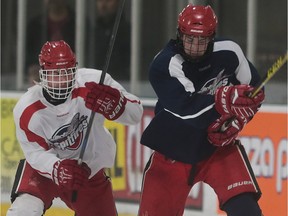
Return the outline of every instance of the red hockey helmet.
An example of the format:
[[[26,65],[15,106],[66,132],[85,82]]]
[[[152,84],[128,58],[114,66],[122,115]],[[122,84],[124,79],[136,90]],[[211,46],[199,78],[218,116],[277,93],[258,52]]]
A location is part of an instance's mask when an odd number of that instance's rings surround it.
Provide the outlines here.
[[[68,44],[65,41],[62,40],[58,41],[53,41],[51,42],[47,41],[42,47],[41,51],[39,55],[39,63],[42,69],[51,69],[68,68],[75,67],[76,63],[76,59],[74,54],[72,50]]]
[[[178,30],[183,34],[197,36],[207,37],[211,37],[215,34],[217,23],[217,18],[213,10],[209,5],[207,6],[200,6],[202,5],[194,6],[190,4],[189,5],[185,7],[179,15],[178,18]]]
[[[39,55],[39,63],[41,67],[39,74],[41,83],[39,83],[50,96],[54,99],[60,100],[68,98],[75,86],[75,76],[77,71],[76,64],[76,59],[74,54],[69,45],[65,41],[61,40],[62,41],[55,41],[49,42],[49,41],[44,44]]]

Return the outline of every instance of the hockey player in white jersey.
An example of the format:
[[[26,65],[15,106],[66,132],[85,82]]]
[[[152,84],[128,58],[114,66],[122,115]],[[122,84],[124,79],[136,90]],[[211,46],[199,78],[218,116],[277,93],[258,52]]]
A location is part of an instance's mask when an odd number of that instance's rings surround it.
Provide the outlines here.
[[[103,85],[98,85],[101,74],[101,70],[82,68],[78,70],[75,56],[69,45],[64,41],[52,41],[44,43],[39,56],[39,61],[41,68],[39,72],[41,82],[30,88],[20,99],[13,110],[17,137],[25,156],[25,160],[20,161],[11,195],[12,204],[7,213],[8,216],[41,216],[52,204],[54,198],[59,197],[79,216],[112,216],[117,214],[110,181],[103,169],[114,165],[116,146],[112,136],[103,124],[105,119],[112,120],[126,125],[139,123],[142,117],[143,109],[139,98],[128,92],[107,73]],[[92,111],[96,112],[84,155],[82,164],[78,165],[77,161],[87,129],[89,119]],[[71,200],[73,191],[77,191],[77,198],[75,202]]]

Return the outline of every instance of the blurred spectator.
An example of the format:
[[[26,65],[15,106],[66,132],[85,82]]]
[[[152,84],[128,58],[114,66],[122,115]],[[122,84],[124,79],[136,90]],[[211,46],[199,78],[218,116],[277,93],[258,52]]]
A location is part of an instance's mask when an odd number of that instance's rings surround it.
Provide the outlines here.
[[[111,36],[113,29],[119,6],[120,0],[96,0],[96,22],[94,31],[95,35],[94,39],[95,41],[95,47],[92,52],[94,52],[94,56],[92,66],[99,69],[103,69],[104,65],[105,65],[106,55],[110,41]],[[130,70],[130,49],[131,29],[131,25],[125,18],[124,11],[122,14],[117,33],[108,69],[108,71],[115,79],[120,80],[129,80]]]
[[[40,82],[39,75],[40,66],[36,64],[31,64],[28,68],[28,87],[32,86],[36,83],[34,82]]]
[[[28,76],[33,76],[27,78],[30,86],[30,79],[33,79],[35,74],[38,76],[38,67],[34,66],[38,64],[38,54],[40,50],[42,45],[47,41],[57,41],[62,39],[66,41],[71,47],[74,52],[75,50],[75,15],[74,11],[70,8],[68,4],[68,0],[44,0],[45,12],[31,20],[28,24],[27,29],[27,39],[26,48],[27,52],[26,63],[26,71],[28,72]]]

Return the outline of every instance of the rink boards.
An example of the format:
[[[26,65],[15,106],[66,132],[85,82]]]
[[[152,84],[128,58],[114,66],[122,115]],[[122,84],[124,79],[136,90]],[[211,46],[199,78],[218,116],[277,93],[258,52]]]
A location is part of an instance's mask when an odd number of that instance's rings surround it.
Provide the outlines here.
[[[287,106],[263,105],[259,112],[241,133],[240,138],[245,148],[258,181],[263,193],[260,203],[265,215],[276,215],[283,216],[287,215],[287,171],[288,167],[287,152]],[[104,123],[114,137],[117,144],[117,153],[114,167],[106,171],[111,177],[119,216],[135,216],[137,213],[141,187],[142,173],[146,163],[150,156],[151,150],[139,144],[140,138],[143,131],[153,117],[153,109],[155,104],[155,100],[151,100],[143,99],[144,111],[142,121],[137,125],[129,126],[125,126],[109,121]],[[1,105],[1,212],[1,216],[6,214],[6,210],[9,205],[9,195],[13,182],[15,172],[19,159],[23,158],[23,154],[15,136],[15,129],[13,121],[12,110],[14,106],[21,94],[10,92],[2,92]],[[192,211],[194,216],[212,216],[225,215],[218,208],[218,203],[215,195],[213,191],[208,185],[202,184],[197,184],[192,190],[187,200],[185,215],[191,215]],[[61,201],[57,199],[52,207],[44,216],[55,215],[72,216],[73,212],[67,209]]]

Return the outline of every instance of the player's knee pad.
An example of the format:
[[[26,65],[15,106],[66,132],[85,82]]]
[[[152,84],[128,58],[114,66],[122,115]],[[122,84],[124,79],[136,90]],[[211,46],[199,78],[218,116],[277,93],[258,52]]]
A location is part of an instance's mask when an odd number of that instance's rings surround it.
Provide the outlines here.
[[[227,214],[227,216],[244,216],[242,215],[249,216],[262,216],[262,212],[257,202],[252,193],[243,193],[232,198],[225,203],[222,208]]]
[[[39,216],[43,215],[44,209],[44,204],[42,200],[36,197],[29,194],[22,194],[18,196],[12,204],[10,208],[8,209],[7,214],[6,216]]]

